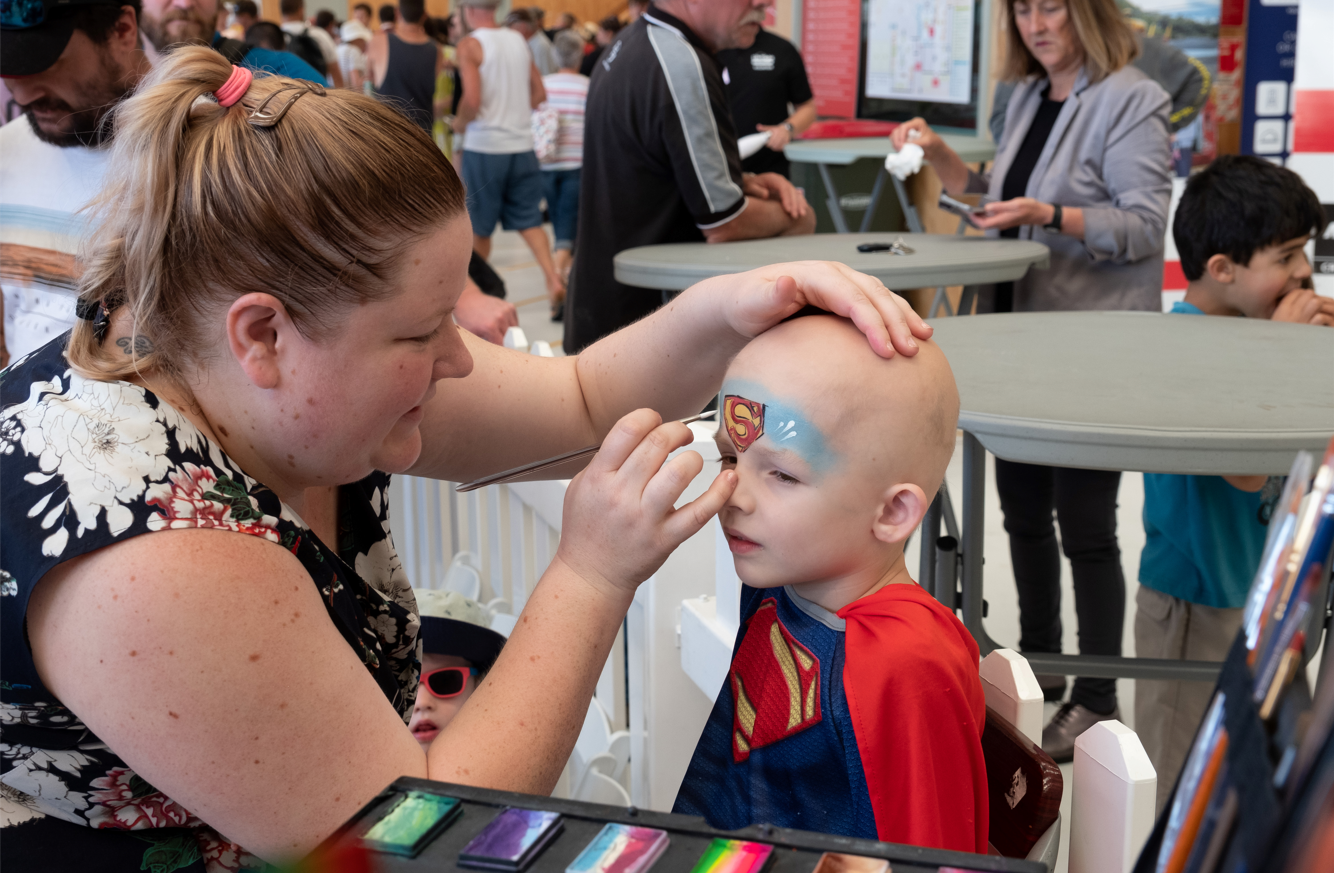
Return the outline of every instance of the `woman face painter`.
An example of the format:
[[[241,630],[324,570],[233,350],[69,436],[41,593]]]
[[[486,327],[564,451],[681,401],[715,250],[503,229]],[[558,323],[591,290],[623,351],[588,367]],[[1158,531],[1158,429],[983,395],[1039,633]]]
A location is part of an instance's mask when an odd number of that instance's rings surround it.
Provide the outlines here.
[[[551,791],[581,725],[598,675],[637,586],[730,495],[736,477],[723,472],[692,506],[672,508],[703,462],[695,453],[667,456],[692,438],[674,419],[697,411],[718,388],[727,363],[748,340],[809,303],[854,318],[879,354],[911,353],[931,331],[877,281],[835,265],[785,265],[701,284],[649,318],[569,358],[545,359],[490,346],[459,330],[450,316],[464,283],[471,242],[462,186],[447,160],[422,131],[375,99],[277,77],[252,77],[207,48],[186,47],[169,54],[116,113],[108,182],[94,210],[75,330],[14,364],[0,378],[2,523],[0,785],[34,817],[5,831],[4,862],[50,870],[237,869],[304,855],[392,780],[407,775],[536,793]],[[603,449],[569,487],[560,546],[487,680],[425,751],[408,729],[421,661],[417,605],[391,539],[386,492],[391,472],[461,481],[600,441]]]

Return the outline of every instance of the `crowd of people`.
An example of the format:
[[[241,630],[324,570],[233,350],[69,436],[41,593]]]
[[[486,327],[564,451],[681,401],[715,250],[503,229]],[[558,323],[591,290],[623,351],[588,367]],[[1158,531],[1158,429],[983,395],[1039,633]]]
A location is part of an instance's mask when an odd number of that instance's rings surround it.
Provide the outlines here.
[[[261,19],[254,0],[239,0],[218,10],[219,47],[239,57],[250,51],[284,52],[293,68],[328,87],[358,90],[387,100],[431,134],[456,165],[468,188],[478,274],[486,270],[495,226],[520,233],[542,271],[554,320],[564,320],[572,269],[581,261],[578,279],[585,289],[570,305],[565,349],[572,352],[663,304],[664,294],[619,286],[612,280],[610,257],[628,245],[693,238],[732,239],[812,230],[814,214],[786,179],[789,170],[781,149],[815,120],[815,105],[799,50],[784,38],[759,28],[763,10],[748,11],[746,21],[695,33],[687,24],[696,3],[684,4],[684,18],[672,18],[673,2],[666,2],[649,21],[676,35],[693,34],[678,49],[690,45],[718,55],[725,90],[689,64],[663,69],[656,80],[661,88],[681,87],[708,103],[707,113],[681,117],[665,151],[650,152],[666,197],[684,178],[679,171],[697,146],[707,148],[715,157],[693,171],[702,202],[688,196],[660,220],[642,220],[594,193],[587,221],[616,221],[624,232],[588,242],[577,259],[590,79],[600,63],[609,70],[634,39],[625,31],[651,8],[645,0],[631,0],[624,15],[580,24],[571,12],[557,15],[549,28],[542,7],[512,7],[502,21],[495,16],[496,0],[463,0],[447,18],[428,17],[423,0],[401,0],[396,4],[357,4],[343,23],[326,9],[308,17],[303,0],[281,0],[281,25]],[[721,123],[738,135],[767,132],[769,146],[745,161],[736,179],[725,157]],[[469,327],[495,342],[518,317],[502,300],[477,307],[487,318]],[[640,177],[631,161],[608,178],[602,165],[590,186],[597,191]],[[614,129],[588,149],[601,156],[625,155],[628,146]],[[664,133],[655,126],[673,119],[654,106],[654,131],[639,131],[647,142]],[[481,290],[503,297],[504,283],[473,276]],[[655,192],[635,184],[643,207],[659,204]],[[762,201],[746,218],[732,222],[750,204]],[[751,46],[736,42],[756,30]],[[544,221],[553,225],[554,241],[543,230]]]

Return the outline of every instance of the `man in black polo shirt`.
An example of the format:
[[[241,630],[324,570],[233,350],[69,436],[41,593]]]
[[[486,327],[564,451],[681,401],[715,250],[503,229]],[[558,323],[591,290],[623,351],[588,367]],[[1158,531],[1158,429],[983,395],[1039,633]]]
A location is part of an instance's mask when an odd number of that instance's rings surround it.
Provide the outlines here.
[[[722,241],[814,232],[815,216],[803,197],[784,177],[771,173],[743,176],[724,84],[712,54],[721,49],[748,46],[754,41],[770,0],[663,0],[618,35],[595,66],[588,95],[578,234],[565,321],[565,351],[573,354],[608,333],[644,317],[663,303],[663,292],[624,286],[613,279],[614,254],[634,246],[687,241]]]
[[[750,48],[723,50],[715,56],[722,73],[739,138],[758,132],[770,131],[771,135],[766,147],[742,162],[742,171],[754,173],[774,172],[789,177],[790,167],[782,149],[816,120],[816,104],[809,83],[801,54],[791,42],[769,31],[761,30]]]

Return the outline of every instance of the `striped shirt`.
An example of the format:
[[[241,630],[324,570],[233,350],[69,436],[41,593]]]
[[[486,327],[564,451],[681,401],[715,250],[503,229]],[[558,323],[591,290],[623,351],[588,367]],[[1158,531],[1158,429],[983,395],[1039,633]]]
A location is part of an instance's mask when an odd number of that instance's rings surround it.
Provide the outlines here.
[[[542,168],[551,171],[576,169],[582,166],[583,156],[585,107],[590,78],[577,73],[555,73],[543,77],[548,106],[556,110],[560,120],[555,152],[550,161],[544,162]]]

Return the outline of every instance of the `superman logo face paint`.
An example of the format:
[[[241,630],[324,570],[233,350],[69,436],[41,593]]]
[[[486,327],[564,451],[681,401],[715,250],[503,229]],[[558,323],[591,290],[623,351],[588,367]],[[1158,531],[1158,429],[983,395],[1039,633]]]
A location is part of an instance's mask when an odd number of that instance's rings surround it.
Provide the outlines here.
[[[734,395],[724,396],[724,424],[730,438],[738,451],[743,452],[764,434],[764,412],[765,408],[763,404]]]
[[[776,602],[771,598],[765,600],[751,618],[745,635],[734,658],[729,678],[734,697],[733,754],[737,763],[747,760],[752,750],[772,744],[809,728],[821,721],[819,660],[793,637],[778,618]]]

